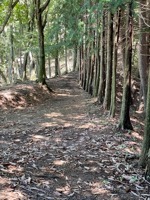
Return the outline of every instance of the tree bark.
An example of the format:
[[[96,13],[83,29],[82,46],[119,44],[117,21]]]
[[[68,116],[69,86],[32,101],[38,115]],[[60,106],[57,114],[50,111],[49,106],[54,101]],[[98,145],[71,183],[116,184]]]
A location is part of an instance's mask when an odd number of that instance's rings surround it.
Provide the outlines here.
[[[148,155],[148,153],[150,149],[150,71],[149,69],[149,73],[148,88],[147,100],[146,111],[145,127],[144,132],[144,137],[143,141],[142,150],[140,158],[139,163],[140,166],[145,167],[147,163]],[[149,171],[150,173],[150,168]],[[150,158],[150,155],[149,156]],[[150,177],[150,174],[149,175]]]
[[[44,29],[46,22],[45,20],[44,22],[42,15],[45,9],[46,9],[50,2],[50,0],[47,0],[43,5],[42,7],[41,4],[41,0],[35,0],[36,10],[36,15],[38,31],[39,41],[39,63],[38,78],[38,82],[44,84],[46,84],[45,80],[46,76],[45,63],[45,54],[44,37]]]
[[[121,18],[120,13],[121,15],[120,8],[116,13],[114,19],[115,19],[114,30],[114,37],[113,54],[113,60],[112,75],[111,94],[111,98],[110,115],[111,117],[115,117],[116,103],[116,76],[117,62],[118,46],[119,38],[120,22],[120,16]]]
[[[130,116],[129,111],[130,113],[131,97],[131,77],[132,59],[132,33],[133,29],[132,24],[132,14],[133,0],[132,0],[128,3],[127,8],[127,13],[126,30],[126,42],[125,57],[125,61],[124,78],[123,92],[122,101],[121,111],[119,127],[121,129],[128,129],[132,130],[133,128],[130,120]]]
[[[139,7],[140,11],[139,22],[139,30],[140,30],[139,34],[139,38],[138,53],[139,54],[138,57],[139,72],[140,76],[141,86],[144,102],[144,108],[146,111],[146,105],[147,93],[147,89],[148,67],[148,58],[147,60],[148,54],[148,45],[149,41],[147,40],[147,36],[146,25],[144,20],[146,20],[147,16],[146,8],[145,8],[147,0],[140,0],[140,4],[141,4]]]
[[[113,46],[113,16],[111,12],[112,11],[108,11],[108,27],[107,44],[107,66],[106,77],[106,81],[105,94],[104,101],[103,105],[104,109],[108,110],[110,109],[111,97],[111,91],[112,75],[112,57],[113,53],[112,55],[113,50],[112,52]]]
[[[99,82],[98,97],[98,103],[102,104],[104,99],[105,89],[105,75],[106,77],[105,68],[105,33],[106,35],[105,28],[105,12],[103,9],[101,16],[101,23],[102,25],[101,30],[100,49],[100,73]]]

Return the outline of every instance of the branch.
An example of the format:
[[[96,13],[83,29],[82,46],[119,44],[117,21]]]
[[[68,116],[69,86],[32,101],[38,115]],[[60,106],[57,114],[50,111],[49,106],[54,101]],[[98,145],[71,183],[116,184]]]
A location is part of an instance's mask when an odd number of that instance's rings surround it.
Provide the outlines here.
[[[50,2],[50,0],[47,0],[44,5],[40,8],[40,11],[41,13],[46,9]]]
[[[47,21],[48,9],[45,15],[45,17],[43,21],[43,28],[45,28]]]
[[[8,10],[7,14],[3,23],[2,27],[0,29],[0,34],[3,32],[5,27],[9,20],[11,16],[12,11],[13,9],[19,1],[20,0],[15,0],[14,4],[13,1],[14,0],[11,0]]]

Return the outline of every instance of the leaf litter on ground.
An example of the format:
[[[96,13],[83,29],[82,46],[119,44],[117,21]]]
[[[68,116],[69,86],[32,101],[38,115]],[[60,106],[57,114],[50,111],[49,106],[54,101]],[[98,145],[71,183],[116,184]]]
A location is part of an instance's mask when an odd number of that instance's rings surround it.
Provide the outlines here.
[[[99,105],[95,104],[90,96],[80,89],[76,79],[71,74],[63,78],[59,77],[56,79],[49,80],[49,84],[54,88],[56,92],[54,96],[48,93],[38,96],[39,88],[31,84],[30,91],[19,93],[19,95],[31,93],[33,88],[34,92],[32,98],[27,101],[25,96],[22,97],[26,103],[24,109],[22,104],[21,110],[18,102],[12,109],[12,104],[4,104],[6,110],[2,110],[3,116],[3,120],[0,125],[1,126],[0,135],[1,140],[0,159],[0,191],[6,190],[8,194],[5,199],[21,199],[70,199],[74,200],[89,199],[117,199],[140,199],[149,198],[149,189],[150,183],[144,179],[144,175],[143,170],[139,169],[137,165],[139,156],[138,148],[139,150],[142,143],[128,132],[119,132],[116,128],[117,119],[112,121],[108,118]],[[38,97],[38,103],[34,101],[34,95]],[[20,86],[23,90],[25,90],[24,86]],[[79,95],[74,97],[74,93]],[[3,199],[2,191],[0,192],[1,195]]]

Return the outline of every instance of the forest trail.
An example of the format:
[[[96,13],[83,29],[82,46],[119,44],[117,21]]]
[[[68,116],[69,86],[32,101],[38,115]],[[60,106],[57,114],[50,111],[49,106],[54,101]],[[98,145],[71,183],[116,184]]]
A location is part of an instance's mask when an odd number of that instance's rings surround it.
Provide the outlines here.
[[[9,108],[6,110],[1,110],[0,135],[1,140],[0,157],[0,200],[8,199],[9,200],[26,200],[28,199],[37,200],[106,200],[140,199],[131,192],[136,190],[134,186],[138,184],[132,180],[133,174],[138,177],[141,174],[135,170],[135,164],[138,159],[134,156],[130,159],[130,155],[136,155],[140,148],[133,137],[127,133],[118,133],[115,127],[116,121],[110,120],[107,113],[104,114],[102,108],[94,103],[95,99],[90,96],[79,87],[77,73],[70,73],[70,74],[48,80],[48,83],[55,92],[55,94],[42,94],[40,103],[28,105],[24,108],[23,107]],[[126,171],[129,176],[125,175]],[[1,91],[1,95],[5,91]]]

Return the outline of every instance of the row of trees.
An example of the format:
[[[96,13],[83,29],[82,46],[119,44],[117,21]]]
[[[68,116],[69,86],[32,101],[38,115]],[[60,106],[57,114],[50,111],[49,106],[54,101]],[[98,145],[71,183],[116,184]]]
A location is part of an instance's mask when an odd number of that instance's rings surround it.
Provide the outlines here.
[[[15,60],[19,60],[20,66],[17,70],[23,69],[21,75],[24,79],[28,78],[27,72],[32,70],[37,65],[37,69],[38,81],[43,84],[47,83],[45,81],[47,74],[46,65],[51,72],[50,61],[53,57],[55,61],[55,75],[60,75],[59,62],[59,54],[65,54],[66,73],[68,71],[67,62],[67,50],[72,49],[74,53],[74,57],[73,70],[78,69],[80,82],[84,90],[97,98],[98,103],[102,105],[105,109],[109,111],[111,117],[115,116],[117,101],[117,94],[116,89],[120,80],[117,76],[122,77],[121,84],[123,86],[121,107],[119,125],[119,129],[133,129],[130,119],[130,109],[132,102],[132,71],[136,71],[140,78],[141,96],[143,96],[144,107],[146,115],[145,132],[141,157],[139,162],[143,167],[149,163],[150,135],[150,77],[148,80],[148,73],[150,65],[150,48],[149,44],[150,38],[150,4],[149,0],[85,0],[30,0],[3,0],[0,4],[0,18],[1,28],[0,30],[1,46],[0,50],[1,54],[0,62],[1,68],[0,73],[5,81],[7,72],[11,83],[12,79],[12,69],[14,69]],[[7,9],[7,15],[5,14]]]
[[[124,1],[94,1],[90,0],[85,2],[85,9],[80,19],[84,25],[84,33],[81,41],[78,45],[79,57],[78,55],[79,65],[80,81],[83,88],[85,90],[97,98],[98,103],[102,105],[104,109],[109,111],[110,117],[114,117],[115,115],[117,103],[117,95],[116,88],[120,87],[119,82],[122,76],[121,87],[123,85],[120,118],[118,128],[121,129],[125,129],[134,130],[130,118],[130,108],[133,103],[132,75],[140,78],[140,101],[143,101],[144,106],[144,110],[146,114],[145,128],[145,132],[141,156],[140,159],[139,164],[144,167],[150,162],[150,93],[150,81],[148,81],[148,73],[150,65],[150,11],[150,2],[147,0],[136,1],[132,0]],[[133,73],[133,69],[137,73]],[[121,57],[121,62],[118,61]],[[150,174],[150,168],[149,170],[149,176]]]

